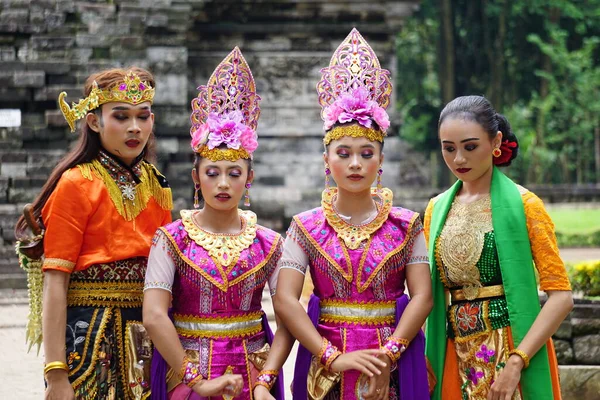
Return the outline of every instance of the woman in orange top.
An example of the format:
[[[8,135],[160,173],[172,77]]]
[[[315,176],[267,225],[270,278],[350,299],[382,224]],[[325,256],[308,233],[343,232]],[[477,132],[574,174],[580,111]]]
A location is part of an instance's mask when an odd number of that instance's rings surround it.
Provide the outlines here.
[[[33,205],[34,217],[42,220],[45,229],[43,270],[44,274],[42,331],[44,340],[45,359],[46,399],[140,399],[149,397],[149,375],[151,344],[141,322],[142,291],[151,238],[158,227],[171,221],[172,197],[167,181],[148,160],[153,158],[153,131],[154,115],[151,110],[154,93],[154,79],[149,72],[139,68],[107,70],[90,76],[85,85],[85,98],[70,108],[64,100],[66,93],[59,95],[59,105],[73,132],[76,120],[83,118],[82,135],[77,145],[56,167]]]
[[[518,141],[505,117],[497,113],[487,99],[481,96],[462,96],[448,103],[441,113],[438,128],[443,157],[448,167],[458,180],[451,188],[430,201],[425,214],[425,233],[429,241],[434,307],[427,321],[427,354],[438,380],[432,400],[541,400],[560,399],[557,364],[551,337],[573,307],[571,288],[557,247],[553,224],[540,199],[532,192],[516,184],[500,171],[499,167],[509,166],[518,154]],[[539,288],[548,294],[548,301],[540,308],[535,272],[539,275]]]

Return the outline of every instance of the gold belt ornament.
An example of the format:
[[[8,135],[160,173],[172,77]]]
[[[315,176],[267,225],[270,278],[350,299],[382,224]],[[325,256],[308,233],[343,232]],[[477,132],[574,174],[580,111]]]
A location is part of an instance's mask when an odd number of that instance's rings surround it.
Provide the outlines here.
[[[503,285],[496,285],[492,286],[488,286],[478,287],[477,293],[473,293],[469,290],[462,289],[450,290],[451,300],[452,302],[478,299],[491,297],[495,297],[504,295],[504,290]]]
[[[187,337],[194,337],[233,338],[249,336],[253,335],[262,331],[262,311],[248,313],[245,315],[233,317],[196,317],[187,315],[173,314],[174,324],[179,335]]]
[[[142,307],[144,281],[105,281],[101,282],[87,281],[71,281],[67,293],[67,305],[72,307],[81,306],[110,307],[131,308],[138,307]]]
[[[348,302],[333,300],[324,300],[320,302],[320,321],[334,323],[355,323],[363,325],[387,325],[395,323],[396,301],[388,301],[364,303]]]

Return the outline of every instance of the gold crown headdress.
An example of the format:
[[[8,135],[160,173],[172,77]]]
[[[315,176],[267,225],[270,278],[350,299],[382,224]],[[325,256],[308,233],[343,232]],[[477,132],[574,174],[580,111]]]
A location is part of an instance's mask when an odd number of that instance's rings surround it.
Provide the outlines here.
[[[389,124],[389,116],[385,110],[389,105],[392,88],[390,72],[382,68],[375,53],[355,27],[338,47],[332,57],[329,67],[321,69],[322,77],[317,86],[317,91],[319,95],[319,102],[322,107],[321,116],[324,121],[324,128],[327,132],[324,138],[324,144],[328,144],[333,140],[346,136],[359,137],[366,137],[370,140],[376,140],[382,142]],[[353,121],[358,123],[347,126],[337,126],[331,129],[336,124],[345,124]],[[373,122],[377,124],[379,129],[373,128]]]
[[[250,159],[252,154],[258,145],[256,131],[260,111],[259,104],[260,98],[256,93],[256,85],[251,71],[239,48],[235,47],[229,54],[217,67],[209,79],[207,85],[200,86],[198,96],[192,100],[191,128],[190,132],[192,149],[203,157],[215,161],[225,160],[234,161],[241,159]]]
[[[92,88],[88,96],[77,103],[73,102],[70,108],[65,99],[67,92],[61,92],[58,98],[58,104],[73,133],[75,130],[75,122],[80,119],[85,117],[88,112],[95,109],[103,104],[113,102],[122,102],[136,105],[145,102],[153,102],[155,91],[147,82],[142,82],[138,75],[131,71],[129,71],[124,78],[123,82],[110,88],[104,89],[99,88],[97,82],[93,82]]]

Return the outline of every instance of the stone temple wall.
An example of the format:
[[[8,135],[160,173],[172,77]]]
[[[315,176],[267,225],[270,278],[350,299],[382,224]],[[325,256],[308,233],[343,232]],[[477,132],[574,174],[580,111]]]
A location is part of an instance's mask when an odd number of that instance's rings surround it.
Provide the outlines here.
[[[293,214],[318,205],[323,184],[322,129],[315,87],[320,77],[319,69],[328,65],[332,53],[353,27],[357,27],[376,51],[383,66],[396,75],[395,38],[404,21],[418,6],[418,1],[375,0],[367,2],[356,0],[340,1],[292,0],[240,1],[226,0],[114,0],[110,1],[36,0],[0,0],[0,235],[0,274],[9,274],[22,283],[13,254],[13,227],[23,205],[35,197],[52,169],[78,137],[70,131],[55,102],[61,90],[68,93],[67,102],[77,101],[81,96],[83,83],[90,73],[109,67],[136,65],[148,68],[156,75],[157,89],[154,106],[159,152],[158,166],[172,184],[176,210],[191,207],[192,195],[189,125],[190,100],[197,95],[196,87],[205,84],[213,70],[235,45],[240,47],[255,76],[262,110],[258,128],[260,146],[255,155],[255,182],[251,191],[252,206],[262,223],[283,231]],[[407,154],[407,147],[394,136],[386,141],[384,184],[394,189],[398,198],[409,201],[403,188],[409,185],[420,186],[427,181],[426,163],[416,155]],[[424,188],[416,203],[404,206],[422,209],[431,192]],[[389,110],[395,127],[399,126],[393,103]],[[20,125],[14,121],[15,113],[21,117]]]

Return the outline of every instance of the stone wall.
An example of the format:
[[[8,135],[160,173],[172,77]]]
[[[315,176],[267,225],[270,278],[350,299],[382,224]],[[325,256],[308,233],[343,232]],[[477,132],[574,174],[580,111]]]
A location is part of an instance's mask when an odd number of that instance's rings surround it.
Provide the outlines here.
[[[558,360],[560,365],[600,365],[600,301],[594,301],[581,299],[577,299],[574,309],[567,318],[561,325],[553,337]]]
[[[67,102],[76,101],[81,97],[83,83],[89,74],[107,67],[137,65],[149,68],[156,75],[157,91],[154,105],[159,151],[158,165],[173,186],[176,209],[190,208],[192,197],[189,123],[190,101],[197,93],[195,87],[205,83],[218,63],[236,45],[241,48],[253,71],[262,100],[262,111],[258,129],[260,146],[255,157],[256,180],[251,192],[252,206],[264,224],[283,231],[293,214],[318,205],[323,182],[322,147],[322,130],[315,86],[320,77],[319,69],[327,65],[335,48],[355,25],[378,53],[382,65],[396,74],[394,38],[405,20],[415,9],[420,1],[372,0],[323,1],[309,0],[269,0],[258,2],[246,0],[106,0],[84,1],[62,0],[0,0],[0,233],[0,274],[20,274],[12,255],[13,227],[22,205],[35,197],[52,169],[78,136],[71,134],[55,102],[61,90],[68,93]],[[384,184],[393,188],[405,206],[422,209],[432,192],[426,188],[407,196],[404,188],[411,185],[422,186],[428,179],[427,163],[417,155],[411,155],[396,136],[386,142]],[[17,127],[5,127],[1,115],[7,109],[19,110],[22,124]],[[399,126],[393,103],[390,107],[394,127]]]

